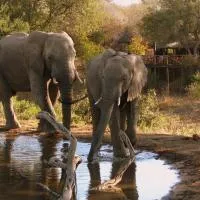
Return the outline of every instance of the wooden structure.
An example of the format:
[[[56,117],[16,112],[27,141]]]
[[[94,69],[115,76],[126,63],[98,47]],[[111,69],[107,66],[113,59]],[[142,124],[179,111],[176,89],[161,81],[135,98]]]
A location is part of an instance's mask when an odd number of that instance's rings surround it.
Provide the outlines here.
[[[149,56],[143,56],[143,59],[148,69],[149,73],[148,83],[147,86],[149,88],[155,88],[159,93],[163,93],[163,92],[168,95],[171,94],[176,93],[183,93],[185,90],[185,88],[191,77],[196,71],[200,71],[200,67],[198,66],[193,66],[192,62],[190,66],[186,66],[184,61],[188,59],[188,55],[151,55]]]

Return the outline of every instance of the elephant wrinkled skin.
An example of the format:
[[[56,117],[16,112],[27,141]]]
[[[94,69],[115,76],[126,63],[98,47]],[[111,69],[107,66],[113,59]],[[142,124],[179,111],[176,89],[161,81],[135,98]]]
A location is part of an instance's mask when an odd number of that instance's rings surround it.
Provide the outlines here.
[[[72,89],[72,85],[75,79],[79,79],[78,74],[75,68],[74,61],[76,52],[75,51],[73,42],[70,36],[66,32],[56,33],[49,33],[36,31],[29,34],[23,33],[15,33],[5,37],[0,40],[0,100],[3,105],[6,121],[6,129],[11,129],[21,127],[14,112],[11,97],[19,92],[31,91],[33,97],[36,103],[39,105],[40,109],[48,112],[55,117],[53,106],[60,92],[61,100],[68,103],[62,104],[63,124],[68,128],[70,128],[71,113]],[[44,121],[40,121],[41,129],[44,127]]]
[[[99,150],[104,132],[108,123],[110,128],[114,154],[115,157],[125,157],[129,156],[126,148],[120,139],[120,131],[125,131],[133,146],[136,142],[137,108],[138,97],[147,80],[147,69],[143,62],[142,58],[140,56],[132,54],[128,54],[121,52],[117,52],[109,48],[108,50],[96,57],[88,64],[86,72],[87,86],[88,94],[92,113],[93,131],[93,138],[91,148],[88,157],[88,161],[92,161],[96,159],[98,150]]]

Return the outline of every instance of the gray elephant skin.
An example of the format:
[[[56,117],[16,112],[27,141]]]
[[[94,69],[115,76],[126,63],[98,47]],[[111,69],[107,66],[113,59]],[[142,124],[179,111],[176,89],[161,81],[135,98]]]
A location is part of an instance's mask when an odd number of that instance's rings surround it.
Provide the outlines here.
[[[56,33],[49,33],[36,31],[29,34],[23,33],[15,33],[5,37],[0,40],[0,101],[2,102],[6,120],[6,129],[11,129],[21,127],[14,112],[11,97],[19,92],[31,91],[33,97],[36,103],[39,105],[40,109],[48,112],[55,117],[55,114],[53,106],[60,91],[60,97],[63,103],[62,105],[63,123],[67,128],[70,128],[72,92],[72,86],[75,79],[79,78],[74,63],[76,51],[75,51],[73,42],[70,36],[66,32]]]
[[[90,151],[88,157],[89,162],[93,161],[97,158],[97,154],[100,147],[103,135],[108,124],[110,128],[114,154],[115,157],[127,157],[129,153],[120,138],[120,131],[125,131],[133,145],[135,145],[136,140],[137,112],[137,108],[138,98],[147,80],[147,69],[143,62],[142,58],[140,56],[132,54],[128,54],[121,52],[117,52],[111,49],[109,49],[93,59],[88,65],[86,71],[87,89],[92,113],[93,133],[93,137]]]

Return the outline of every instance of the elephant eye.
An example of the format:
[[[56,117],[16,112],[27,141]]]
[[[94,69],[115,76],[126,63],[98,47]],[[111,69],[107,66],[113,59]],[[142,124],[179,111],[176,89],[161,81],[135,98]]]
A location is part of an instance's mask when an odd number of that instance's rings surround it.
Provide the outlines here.
[[[125,81],[127,79],[126,76],[127,75],[123,75],[121,78],[122,81]]]

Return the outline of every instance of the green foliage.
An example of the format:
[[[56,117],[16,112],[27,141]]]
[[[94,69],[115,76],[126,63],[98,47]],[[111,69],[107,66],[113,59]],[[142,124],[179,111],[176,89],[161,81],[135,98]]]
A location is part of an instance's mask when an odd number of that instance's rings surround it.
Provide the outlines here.
[[[87,59],[97,53],[94,52],[99,52],[100,45],[93,44],[90,40],[88,36],[97,31],[102,27],[104,20],[104,12],[102,6],[102,1],[96,0],[32,0],[25,1],[23,0],[10,0],[6,1],[0,0],[0,36],[5,35],[11,32],[23,31],[26,32],[37,30],[48,31],[55,31],[53,32],[65,31],[71,35],[76,44],[76,49],[79,56]]]
[[[100,45],[104,43],[105,39],[105,35],[103,31],[99,30],[94,32],[89,36],[89,39],[96,44],[99,44]]]
[[[165,125],[166,123],[166,118],[160,113],[159,108],[159,102],[156,93],[154,89],[151,89],[145,94],[141,96],[139,107],[140,112],[139,119],[138,124],[139,122],[139,127],[143,130],[152,129],[160,127]]]
[[[150,13],[145,16],[142,21],[141,30],[144,36],[149,40],[153,42],[157,42],[163,44],[176,41],[178,42],[189,51],[190,51],[188,47],[192,45],[192,47],[194,50],[194,55],[199,44],[198,42],[200,37],[199,31],[200,32],[199,20],[200,14],[200,1],[196,1],[188,0],[189,1],[181,0],[177,1],[167,0],[159,0],[157,7],[152,8]]]
[[[30,28],[28,23],[24,21],[20,18],[17,18],[11,19],[10,15],[6,14],[9,12],[9,8],[7,4],[0,6],[0,36],[3,36],[12,32],[29,32]]]
[[[91,116],[89,102],[88,98],[85,99],[73,105],[72,119],[72,123],[75,124],[86,124],[91,122]]]
[[[80,50],[79,48],[79,53],[80,53],[82,58],[86,61],[88,61],[93,57],[101,53],[102,51],[103,53],[103,47],[100,45],[98,45],[88,40],[83,40],[82,42],[81,40]]]
[[[82,100],[77,103],[72,105],[72,124],[75,125],[79,124],[83,125],[91,122],[91,118],[90,111],[89,101],[87,97],[86,99]],[[62,121],[62,111],[61,104],[56,104],[55,109],[56,114],[59,121]],[[76,97],[77,99],[80,97]]]
[[[15,96],[13,99],[14,109],[17,114],[17,116],[19,119],[26,120],[31,119],[35,119],[35,117],[40,110],[38,106],[37,106],[33,103],[27,100],[18,100]]]
[[[199,99],[200,97],[200,72],[197,72],[196,74],[192,76],[191,83],[187,88],[187,91],[190,97]]]
[[[132,53],[140,55],[145,55],[145,53],[148,48],[148,46],[146,42],[145,43],[141,36],[134,36],[131,41],[131,44],[128,45],[128,49],[130,53]]]

